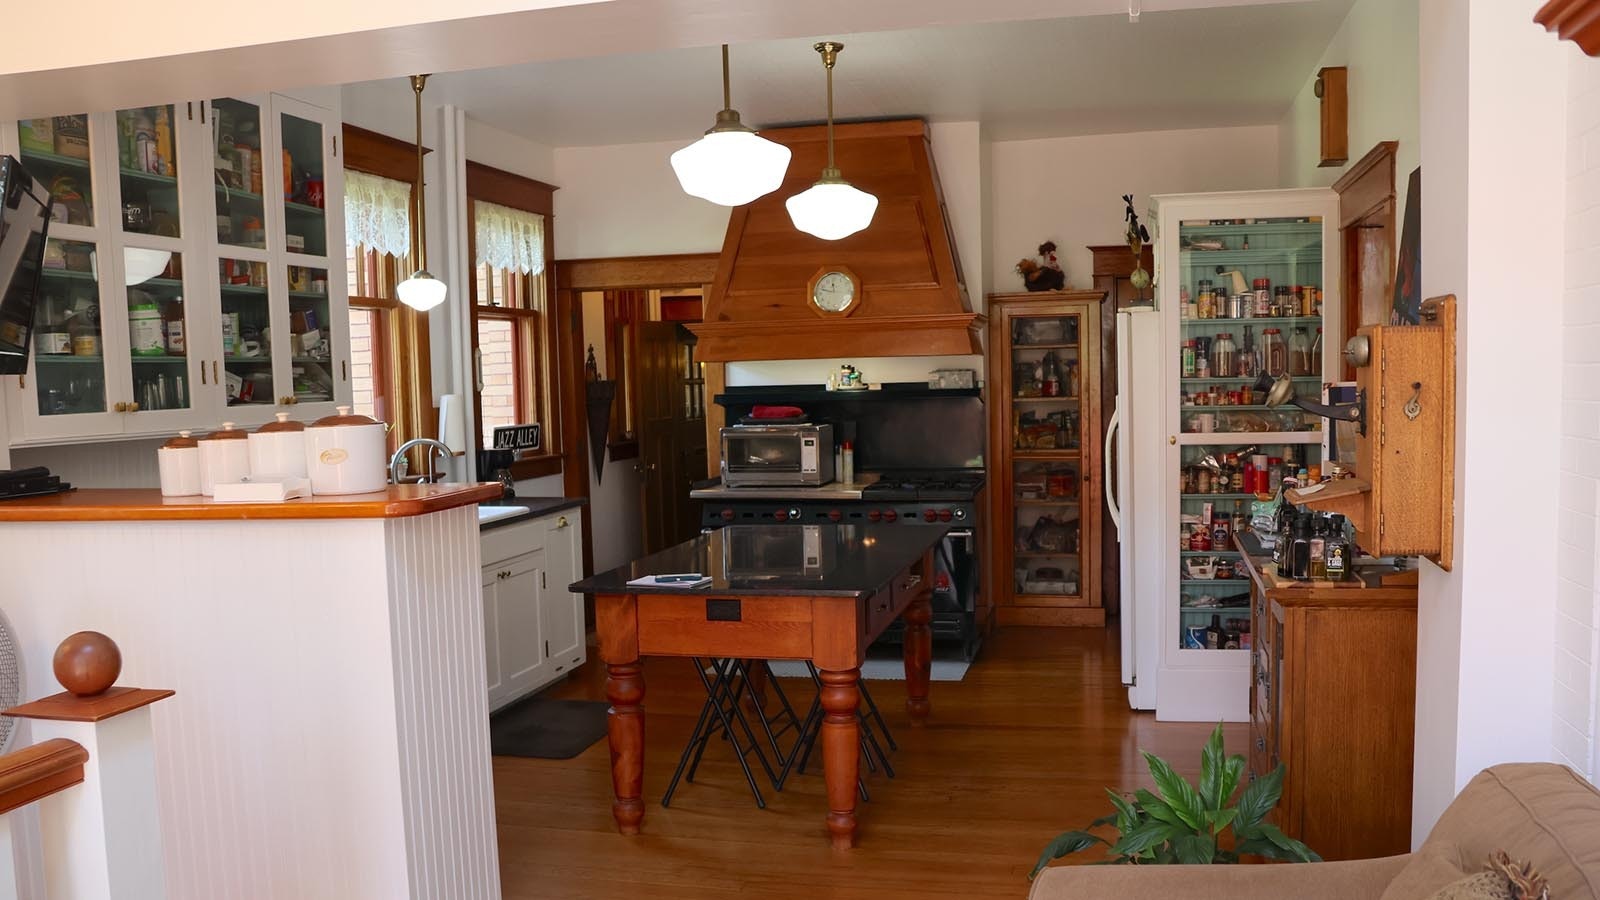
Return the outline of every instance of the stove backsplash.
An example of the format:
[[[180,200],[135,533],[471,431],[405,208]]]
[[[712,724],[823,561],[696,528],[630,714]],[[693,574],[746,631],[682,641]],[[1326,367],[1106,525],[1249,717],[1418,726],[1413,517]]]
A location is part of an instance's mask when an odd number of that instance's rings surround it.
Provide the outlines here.
[[[891,398],[858,396],[834,392],[819,400],[810,400],[802,405],[815,423],[833,423],[835,441],[852,441],[857,471],[877,471],[895,469],[983,467],[986,439],[986,419],[982,399],[975,397],[921,397]],[[739,402],[726,403],[727,421],[734,424],[761,400],[741,397]]]

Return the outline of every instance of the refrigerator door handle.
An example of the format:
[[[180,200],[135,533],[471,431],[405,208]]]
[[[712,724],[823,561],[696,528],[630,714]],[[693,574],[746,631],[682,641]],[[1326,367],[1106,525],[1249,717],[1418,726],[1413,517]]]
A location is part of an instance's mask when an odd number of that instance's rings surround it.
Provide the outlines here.
[[[1102,463],[1105,495],[1107,507],[1114,525],[1120,534],[1123,528],[1120,498],[1116,496],[1113,461],[1120,464],[1123,461],[1115,459],[1115,452],[1117,432],[1121,425],[1121,417],[1120,402],[1117,403],[1109,419],[1106,430]]]

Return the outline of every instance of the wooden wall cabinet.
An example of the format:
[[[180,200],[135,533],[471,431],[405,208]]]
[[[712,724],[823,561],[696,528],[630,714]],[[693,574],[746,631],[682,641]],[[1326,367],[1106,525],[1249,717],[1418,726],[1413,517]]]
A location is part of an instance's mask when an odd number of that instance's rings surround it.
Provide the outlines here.
[[[1100,329],[1103,294],[1096,290],[989,295],[988,409],[990,418],[988,568],[998,624],[1104,626],[1105,617],[1101,591],[1101,468],[1102,439]]]
[[[1111,410],[1115,407],[1117,391],[1117,330],[1115,313],[1141,301],[1148,303],[1153,301],[1153,288],[1141,290],[1132,285],[1131,276],[1136,267],[1134,257],[1126,243],[1108,245],[1091,245],[1093,286],[1105,294],[1100,323],[1101,410]],[[1101,505],[1101,585],[1103,604],[1109,615],[1119,615],[1121,606],[1120,552],[1116,529],[1108,507]],[[1147,272],[1154,272],[1153,246],[1144,244],[1137,264]],[[1110,460],[1103,460],[1102,465],[1110,465]]]

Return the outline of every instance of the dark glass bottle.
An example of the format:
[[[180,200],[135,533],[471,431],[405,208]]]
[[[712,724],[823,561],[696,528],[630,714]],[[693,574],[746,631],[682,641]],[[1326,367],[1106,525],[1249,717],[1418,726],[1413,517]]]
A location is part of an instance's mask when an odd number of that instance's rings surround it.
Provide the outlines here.
[[[1309,573],[1310,541],[1309,524],[1306,519],[1301,518],[1295,524],[1288,554],[1291,577],[1298,580],[1308,579]]]
[[[1330,581],[1342,581],[1350,576],[1353,547],[1345,533],[1344,516],[1335,515],[1330,518],[1330,532],[1324,549],[1325,563],[1325,578]]]

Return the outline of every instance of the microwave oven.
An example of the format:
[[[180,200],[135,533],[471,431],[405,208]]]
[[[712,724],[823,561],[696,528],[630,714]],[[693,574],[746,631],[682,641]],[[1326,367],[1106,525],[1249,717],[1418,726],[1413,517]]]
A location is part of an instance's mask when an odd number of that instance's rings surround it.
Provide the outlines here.
[[[720,430],[722,483],[728,487],[777,486],[819,486],[834,480],[834,451],[832,424],[788,424],[783,425],[745,425],[725,427]]]

